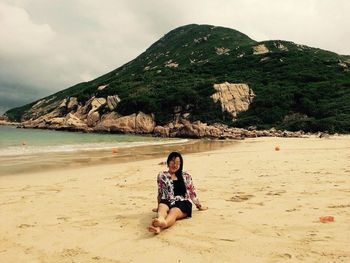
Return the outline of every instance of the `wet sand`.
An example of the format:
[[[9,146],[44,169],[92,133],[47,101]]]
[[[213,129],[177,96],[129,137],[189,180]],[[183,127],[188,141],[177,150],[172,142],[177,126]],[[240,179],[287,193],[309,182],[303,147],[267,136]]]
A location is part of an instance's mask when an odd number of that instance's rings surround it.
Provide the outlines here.
[[[185,154],[190,153],[194,153],[214,150],[226,146],[236,144],[238,140],[227,140],[223,141],[217,140],[189,140],[186,142],[177,142],[159,145],[152,145],[132,147],[131,148],[123,147],[104,150],[66,152],[44,153],[12,156],[0,156],[0,176],[5,175],[11,175],[47,171],[53,170],[57,171],[61,169],[74,168],[78,168],[97,165],[123,163],[155,158],[161,157],[166,155],[172,151],[180,151]]]
[[[162,262],[166,257],[171,262],[350,262],[350,256],[350,186],[350,135],[327,138],[259,138],[240,141],[226,147],[213,149],[206,152],[184,153],[185,169],[192,174],[199,198],[210,209],[206,211],[193,210],[192,218],[179,221],[171,228],[157,235],[147,232],[146,228],[154,215],[151,209],[156,205],[156,174],[166,166],[158,165],[167,157],[150,154],[150,158],[122,163],[95,165],[40,172],[0,176],[0,257],[3,262]],[[320,223],[320,216],[334,216],[335,222]]]

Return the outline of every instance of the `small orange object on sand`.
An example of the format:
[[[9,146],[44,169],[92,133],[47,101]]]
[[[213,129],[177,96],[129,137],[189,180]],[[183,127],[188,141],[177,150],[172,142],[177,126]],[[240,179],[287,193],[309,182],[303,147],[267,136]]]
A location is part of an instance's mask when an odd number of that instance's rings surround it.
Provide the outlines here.
[[[325,223],[330,222],[334,222],[334,217],[332,216],[323,216],[319,218],[320,222]]]
[[[277,145],[275,148],[275,151],[279,151],[280,149],[279,145],[278,147]]]
[[[118,149],[112,149],[112,153],[114,154],[118,152]]]

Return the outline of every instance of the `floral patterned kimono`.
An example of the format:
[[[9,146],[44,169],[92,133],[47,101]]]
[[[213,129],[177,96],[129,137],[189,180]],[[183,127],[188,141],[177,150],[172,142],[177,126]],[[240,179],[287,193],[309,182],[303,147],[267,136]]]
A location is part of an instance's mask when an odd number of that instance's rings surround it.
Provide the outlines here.
[[[173,181],[172,181],[170,173],[167,171],[163,171],[158,174],[157,180],[158,188],[158,202],[160,202],[160,200],[165,200],[169,201],[171,205],[175,204],[175,201],[182,201],[187,200],[195,204],[197,208],[200,207],[200,204],[196,194],[191,175],[186,172],[182,173],[184,181],[186,188],[186,192],[185,197],[181,196],[174,196],[174,188]]]

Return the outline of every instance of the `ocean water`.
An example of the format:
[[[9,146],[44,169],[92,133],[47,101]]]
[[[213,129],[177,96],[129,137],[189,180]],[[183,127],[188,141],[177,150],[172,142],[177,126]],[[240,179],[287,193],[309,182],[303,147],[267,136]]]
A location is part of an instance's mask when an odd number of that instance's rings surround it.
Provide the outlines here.
[[[58,131],[34,129],[23,129],[12,126],[0,126],[0,176],[6,175],[25,174],[36,172],[69,168],[77,168],[92,165],[121,163],[146,159],[157,158],[161,158],[165,161],[168,154],[172,151],[178,151],[183,154],[210,151],[238,142],[222,141],[181,139],[169,138],[159,138],[148,136],[144,136],[117,134],[102,134]]]
[[[149,145],[156,145],[174,143],[181,143],[188,140],[161,138],[146,136],[129,135],[121,134],[105,134],[89,133],[75,132],[59,131],[35,129],[25,129],[17,128],[14,126],[0,126],[0,157],[9,156],[27,155],[43,153],[55,153],[85,151],[92,151],[119,148],[133,147]]]
[[[137,152],[136,148],[141,148],[185,143],[189,141],[185,139],[158,138],[149,136],[143,136],[119,134],[104,134],[73,132],[35,129],[24,129],[13,126],[0,126],[0,175],[35,171],[64,166],[85,165],[118,158],[127,160],[134,157]]]

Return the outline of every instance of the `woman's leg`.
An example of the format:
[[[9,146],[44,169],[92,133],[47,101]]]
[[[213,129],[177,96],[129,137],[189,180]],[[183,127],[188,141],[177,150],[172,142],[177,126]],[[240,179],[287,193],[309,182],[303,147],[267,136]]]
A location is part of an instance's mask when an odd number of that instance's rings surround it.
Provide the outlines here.
[[[187,217],[187,214],[182,212],[179,208],[175,207],[174,207],[170,209],[169,212],[165,218],[159,217],[153,220],[153,226],[158,227],[159,227],[162,229],[168,228],[175,224],[176,220],[178,220]]]
[[[160,217],[164,219],[167,217],[169,209],[169,206],[163,203],[159,203],[158,208],[157,215],[158,213],[157,217],[160,218]]]
[[[168,205],[167,205],[163,203],[159,203],[158,208],[158,213],[157,218],[153,219],[151,224],[148,228],[149,232],[153,232],[158,234],[161,230],[161,226],[165,226],[166,224],[165,218],[167,217],[169,209]]]
[[[179,208],[175,207],[171,208],[166,218],[165,217],[166,225],[166,226],[162,228],[168,228],[175,224],[176,220],[182,219],[188,216],[187,215],[187,214],[182,212]]]

